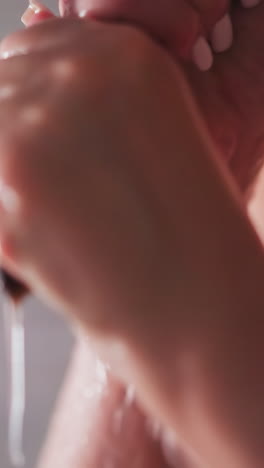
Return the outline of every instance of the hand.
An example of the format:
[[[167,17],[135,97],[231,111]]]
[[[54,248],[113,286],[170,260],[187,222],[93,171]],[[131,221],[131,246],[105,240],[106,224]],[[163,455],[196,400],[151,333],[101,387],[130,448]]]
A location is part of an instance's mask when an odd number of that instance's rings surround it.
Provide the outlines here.
[[[97,358],[88,343],[82,341],[75,347],[66,378],[66,387],[61,395],[60,402],[52,420],[51,431],[42,452],[38,468],[101,468],[108,465],[118,468],[205,468],[205,464],[200,464],[194,454],[186,447],[182,447],[177,437],[175,446],[172,434],[165,434],[159,424],[143,413],[138,403],[136,394],[133,387],[124,388],[120,383],[104,366]]]
[[[263,93],[262,86],[258,87],[251,72],[252,60],[260,77],[263,72],[263,64],[261,48],[262,40],[262,20],[264,13],[262,4],[257,7],[247,11],[237,6],[232,6],[232,17],[231,22],[221,21],[217,25],[217,33],[213,34],[218,42],[222,43],[223,38],[233,38],[233,24],[237,33],[235,43],[231,51],[218,59],[215,63],[212,73],[202,74],[190,67],[185,66],[184,69],[209,130],[221,152],[223,159],[227,161],[247,201],[253,195],[252,186],[262,163],[263,147],[263,135],[262,126],[263,114],[262,97]],[[125,4],[125,20],[133,21],[133,14],[138,14],[137,21],[141,26],[160,42],[160,22],[166,24],[174,17],[168,8],[163,8],[164,4],[155,3],[154,14],[148,3],[141,2],[140,5],[146,7],[146,17],[140,15],[132,1],[123,1],[104,0],[94,3],[90,0],[82,0],[78,2],[71,1],[61,2],[61,12],[67,14],[82,14],[86,8],[88,18],[115,19],[120,21]],[[173,7],[181,25],[186,25],[186,35],[193,31],[190,11],[194,11],[185,1],[171,3]],[[206,25],[212,9],[215,13],[225,7],[223,2],[210,2],[211,8],[206,8],[206,2],[197,0],[197,7],[201,14],[201,21]],[[174,47],[175,36],[169,37],[170,29],[165,28],[162,43],[166,45],[175,58],[181,56],[181,46]],[[30,24],[51,14],[46,8],[42,11],[42,7],[36,2],[37,15],[33,15],[30,9]],[[248,8],[257,4],[256,0],[245,0],[240,3]],[[151,31],[148,26],[153,20],[157,12],[158,22]],[[255,94],[246,92],[254,86],[258,100],[254,98]],[[194,46],[194,36],[185,53]],[[175,33],[181,33],[175,21]],[[208,54],[202,53],[200,59],[208,58]],[[254,122],[246,116],[255,115]],[[12,46],[12,42],[7,41],[7,49]],[[228,39],[226,46],[231,44]],[[93,9],[96,4],[96,13]],[[181,11],[185,11],[183,17]]]
[[[232,23],[225,16],[216,26],[216,31],[210,34],[214,50],[224,51],[230,45],[233,34],[232,24],[234,22],[236,40],[234,46],[229,53],[219,59],[214,65],[213,74],[201,75],[191,68],[185,66],[185,70],[193,91],[196,96],[209,130],[222,153],[223,158],[227,161],[243,192],[247,201],[254,193],[250,190],[261,165],[263,150],[262,122],[263,118],[262,93],[262,87],[258,86],[251,72],[252,61],[254,61],[258,76],[262,76],[263,64],[261,56],[263,4],[247,12],[236,5],[232,5]],[[156,2],[154,8],[154,17],[152,5],[145,2],[139,2],[144,8],[146,17],[137,10],[133,1],[126,0],[121,2],[110,0],[100,0],[100,3],[89,0],[81,0],[77,2],[71,1],[61,1],[61,12],[67,14],[78,14],[82,16],[85,10],[87,17],[120,21],[125,4],[125,23],[128,19],[132,24],[135,14],[137,19],[136,23],[141,25],[145,32],[149,31],[154,38],[160,42],[161,35],[160,24],[167,24],[174,15],[168,15],[169,9]],[[192,16],[193,10],[185,1],[179,1],[172,3],[179,22],[174,21],[173,32],[170,38],[170,28],[162,26],[162,42],[172,54],[176,58],[185,54],[185,59],[189,57],[198,35],[196,29],[192,27]],[[224,6],[224,2],[210,2],[210,9],[204,1],[195,0],[196,9],[201,12],[201,23],[206,24],[212,10],[216,13]],[[184,53],[176,38],[181,35],[181,25],[183,25],[186,36],[196,30]],[[200,68],[207,64],[211,64],[210,54],[204,53],[200,57],[202,61]],[[245,0],[240,3],[248,8],[258,5],[258,0]],[[246,91],[253,86],[259,98],[256,102],[252,94]],[[158,22],[153,29],[149,28],[157,14]],[[245,116],[254,114],[254,122]],[[245,71],[242,75],[241,68]]]
[[[231,60],[223,59],[219,67],[215,68],[216,76],[198,77],[196,73],[188,70],[192,84],[196,89],[202,112],[206,111],[206,119],[209,123],[209,129],[213,134],[220,148],[224,153],[243,191],[247,191],[260,167],[260,160],[263,154],[262,143],[262,122],[259,129],[256,121],[262,113],[254,99],[250,98],[246,90],[256,86],[256,82],[251,82],[253,78],[250,66],[255,50],[260,50],[262,42],[262,28],[261,23],[262,14],[258,8],[249,13],[248,19],[240,10],[239,6],[231,4],[228,0],[209,1],[205,0],[176,0],[167,2],[143,0],[139,2],[132,0],[59,0],[61,14],[75,14],[97,19],[128,22],[142,28],[162,44],[177,58],[181,57],[188,60],[193,59],[201,70],[206,70],[212,66],[212,55],[209,46],[203,38],[210,40],[214,51],[219,52],[225,51],[231,46],[233,37],[233,21],[235,25],[235,35],[238,42],[231,56]],[[254,124],[247,123],[246,129],[241,121],[241,114],[247,113],[251,115],[251,111],[255,115]],[[256,0],[241,0],[240,4],[246,8],[254,7],[263,2]],[[258,73],[262,73],[262,64],[260,59],[257,64]],[[242,138],[246,132],[250,151]],[[232,23],[228,14],[228,9],[232,9]],[[241,69],[248,70],[244,75],[241,80]],[[256,95],[260,96],[262,92],[261,86]],[[226,121],[228,129],[223,129]],[[253,157],[252,148],[256,149]],[[261,98],[258,103],[263,103]],[[247,104],[244,97],[248,99]]]
[[[151,35],[163,45],[178,59],[194,60],[200,70],[207,70],[212,67],[213,59],[211,47],[215,53],[226,51],[231,47],[233,39],[233,27],[229,12],[230,8],[230,0],[219,0],[215,1],[209,0],[157,0],[153,2],[149,0],[59,0],[60,10],[63,15],[76,14],[82,17],[93,18],[101,20],[125,22],[140,27]],[[258,3],[253,0],[240,0],[243,7],[250,8]]]
[[[101,331],[110,330],[138,340],[133,342],[137,366],[130,366],[146,403],[157,412],[159,417],[179,430],[212,463],[216,457],[204,446],[197,428],[193,431],[182,399],[190,398],[188,380],[183,380],[175,401],[175,390],[181,363],[181,350],[190,344],[194,353],[205,364],[198,379],[192,381],[197,391],[197,411],[202,409],[201,420],[206,416],[210,419],[212,434],[217,435],[216,451],[225,454],[232,434],[232,445],[235,453],[241,441],[239,402],[243,401],[243,390],[235,385],[230,388],[230,377],[242,378],[236,359],[230,362],[230,355],[240,357],[249,329],[246,319],[237,341],[236,355],[232,354],[235,318],[238,310],[261,310],[263,268],[262,251],[246,219],[223,180],[224,169],[216,170],[217,153],[212,146],[182,75],[165,54],[143,35],[128,27],[88,25],[83,22],[51,21],[9,40],[9,45],[17,43],[27,54],[9,59],[1,64],[1,78],[15,85],[15,98],[7,89],[2,108],[3,121],[16,121],[16,126],[3,127],[1,136],[2,148],[1,173],[6,184],[14,189],[18,198],[14,213],[2,214],[2,239],[7,262],[19,271],[36,291],[46,293],[72,313],[77,310],[78,318],[87,326]],[[232,417],[232,428],[225,426],[217,404],[219,391]],[[177,362],[168,360],[172,338],[177,345]],[[252,427],[251,412],[245,408],[243,431]],[[257,371],[251,377],[251,389],[262,388]],[[216,360],[222,349],[223,337],[227,359]],[[254,421],[255,435],[261,433],[261,420]],[[244,364],[248,369],[256,356],[253,351]],[[203,407],[204,400],[213,402],[210,411]],[[234,242],[230,234],[240,232],[239,242]],[[227,274],[226,264],[231,255],[233,261]],[[161,352],[160,360],[156,361],[156,346]],[[78,155],[78,163],[72,161],[72,152]],[[33,103],[37,114],[27,110]],[[254,286],[247,280],[255,276]],[[159,362],[168,364],[166,372]],[[227,458],[234,460],[233,454],[226,453]],[[197,310],[195,317],[189,315],[192,310]],[[60,40],[54,49],[55,37]],[[212,198],[215,204],[207,203]]]
[[[102,326],[106,316],[99,311],[109,309],[112,295],[117,285],[123,293],[116,296],[112,306],[114,310],[137,309],[147,308],[152,309],[152,305],[145,302],[146,297],[154,297],[153,293],[167,269],[167,248],[171,236],[169,224],[160,226],[159,202],[155,201],[156,184],[164,184],[159,175],[162,154],[170,153],[180,109],[181,121],[177,125],[186,128],[192,109],[185,111],[185,94],[191,100],[181,75],[169,58],[144,35],[127,26],[106,25],[76,20],[52,20],[19,33],[8,40],[27,53],[0,62],[0,70],[2,95],[1,112],[3,124],[1,130],[1,174],[4,182],[15,190],[18,200],[14,213],[3,217],[1,224],[1,238],[6,262],[13,263],[33,289],[39,292],[48,289],[54,300],[62,300],[67,309],[80,310],[87,316],[87,287],[89,283],[92,315],[90,324],[97,322]],[[165,173],[173,173],[176,160],[172,159],[165,168]],[[149,169],[156,159],[153,181],[149,180]],[[176,79],[178,83],[174,93],[165,91],[170,81],[172,90]],[[151,140],[155,134],[160,136],[158,145]],[[166,123],[168,112],[171,116],[171,124]]]
[[[206,39],[212,39],[213,46],[216,51],[228,50],[232,43],[232,26],[230,18],[227,14],[229,7],[229,0],[220,0],[216,2],[204,0],[197,0],[193,2],[182,0],[167,0],[152,2],[148,0],[139,1],[131,0],[60,0],[60,9],[63,14],[68,11],[75,12],[80,16],[104,20],[121,21],[138,26],[160,41],[177,58],[181,57],[187,60],[193,59],[200,69],[205,70],[211,67],[213,60],[212,51]],[[222,30],[219,36],[219,26]]]

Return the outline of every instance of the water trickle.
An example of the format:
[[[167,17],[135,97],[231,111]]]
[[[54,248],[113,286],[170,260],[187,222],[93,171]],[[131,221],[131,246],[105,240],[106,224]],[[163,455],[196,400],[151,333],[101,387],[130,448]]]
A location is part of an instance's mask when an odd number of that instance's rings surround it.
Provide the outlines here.
[[[9,413],[8,436],[8,446],[10,459],[13,466],[19,468],[24,465],[23,440],[23,429],[25,406],[25,354],[24,331],[24,323],[23,310],[21,304],[17,303],[5,293],[4,302],[4,313],[6,325],[6,336],[9,379],[10,384],[9,389]]]
[[[23,286],[7,274],[3,272],[3,278],[4,290],[3,294],[4,314],[6,343],[7,368],[9,376],[9,412],[8,435],[8,446],[10,458],[13,467],[18,468],[24,466],[25,460],[23,450],[23,430],[25,406],[25,351],[24,328],[24,319],[23,308],[21,300],[26,290]]]

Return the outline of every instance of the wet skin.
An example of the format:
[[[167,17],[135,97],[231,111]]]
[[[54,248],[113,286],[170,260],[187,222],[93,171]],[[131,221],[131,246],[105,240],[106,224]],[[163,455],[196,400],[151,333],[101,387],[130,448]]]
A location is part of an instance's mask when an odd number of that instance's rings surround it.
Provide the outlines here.
[[[218,56],[212,71],[203,75],[191,65],[184,65],[185,71],[212,135],[221,150],[223,158],[227,161],[243,192],[245,194],[253,181],[262,159],[263,147],[263,99],[264,57],[262,53],[264,6],[259,6],[258,9],[246,12],[239,7],[234,8],[235,43],[231,51],[223,56]],[[106,442],[111,441],[111,448],[105,451],[105,442],[95,436],[93,444],[86,448],[80,447],[72,437],[71,433],[58,421],[55,433],[64,433],[63,443],[75,445],[73,459],[63,458],[58,461],[58,450],[60,450],[60,440],[56,437],[49,447],[46,454],[50,466],[71,468],[71,466],[101,468],[104,461],[113,461],[116,468],[125,466],[148,468],[159,467],[196,468],[199,463],[192,460],[178,448],[169,461],[163,460],[158,448],[159,442],[153,440],[143,415],[139,416],[141,411],[135,407],[128,414],[127,426],[129,434],[136,420],[134,436],[128,440],[128,445],[124,443],[126,431],[122,432],[113,440],[109,427],[113,422],[114,416],[123,404],[123,387],[110,377],[105,383],[103,395],[95,394],[90,401],[99,401],[100,413],[103,417],[95,415],[89,404],[84,411],[86,421],[93,421],[94,434],[102,434],[107,429]],[[81,371],[76,362],[69,378],[67,393],[62,406],[62,414],[68,408],[77,427],[82,429],[83,417],[78,416],[76,401],[82,401],[83,388],[92,387],[97,378],[92,372]],[[146,458],[134,466],[135,459],[130,457],[131,449],[137,451],[143,450]],[[79,361],[83,367],[88,361],[86,353],[81,346],[77,353]],[[82,376],[78,390],[73,384]],[[44,455],[43,467],[48,465]],[[92,362],[96,361],[95,354]]]
[[[212,135],[222,150],[222,155],[229,163],[243,190],[247,187],[256,169],[263,143],[262,132],[262,103],[261,99],[262,87],[261,81],[263,60],[261,50],[261,19],[263,15],[263,7],[259,6],[259,11],[245,12],[239,9],[235,13],[235,27],[239,32],[236,43],[230,53],[223,57],[219,57],[218,62],[210,73],[202,75],[195,70],[191,66],[185,65],[184,70],[193,89]],[[68,460],[69,466],[93,466],[97,468],[102,452],[102,445],[96,442],[93,451],[89,449],[89,453],[76,445],[72,437],[72,426],[69,425],[70,432],[68,436],[74,445],[76,464]],[[112,416],[118,408],[120,400],[113,397],[123,390],[117,388],[114,382],[108,384],[109,395],[114,395],[107,407],[103,401],[101,406],[104,416],[100,421],[97,414],[94,420],[95,427],[100,433],[108,422],[108,415],[111,423]],[[144,460],[143,468],[148,468],[147,462],[153,468],[152,452],[149,452],[149,460]],[[83,383],[84,387],[93,385],[93,377],[87,374],[87,380]],[[75,390],[70,398],[76,415],[76,397]],[[123,445],[122,433],[116,442],[117,450]],[[144,423],[144,416],[139,416],[139,429]],[[93,420],[88,408],[86,419]],[[184,462],[175,462],[179,468],[184,467]],[[135,451],[138,447],[138,442],[135,436],[132,446],[135,442]],[[160,467],[167,466],[165,461],[160,459]],[[75,427],[81,424],[77,414]],[[255,95],[246,92],[254,87]],[[258,77],[259,89],[255,86],[256,76]],[[82,358],[84,363],[89,362],[83,353]],[[256,117],[252,123],[252,114]],[[58,443],[55,451],[59,452]],[[148,445],[148,434],[145,439]],[[248,37],[252,38],[248,45]],[[51,462],[44,466],[52,466]],[[60,466],[54,462],[54,467]],[[66,462],[61,466],[67,467]],[[129,466],[129,459],[126,466]],[[89,456],[94,458],[89,460]]]
[[[245,9],[237,2],[230,5],[234,29],[234,44],[230,51],[222,55],[217,55],[213,69],[209,72],[201,73],[193,66],[184,61],[183,67],[211,134],[221,150],[223,157],[227,161],[244,194],[253,181],[262,161],[263,147],[263,89],[264,61],[262,49],[263,34],[262,27],[264,12],[263,3],[252,9]],[[197,0],[195,13],[200,12],[196,21],[185,21],[188,26],[195,23],[194,27],[189,29],[189,35],[183,34],[188,45],[188,53],[183,53],[186,49],[177,38],[177,33],[173,34],[173,28],[166,30],[165,26],[172,22],[177,24],[177,14],[178,2],[175,2],[175,12],[164,8],[164,2],[156,3],[156,22],[150,19],[153,15],[152,8],[148,0],[144,2],[145,17],[143,22],[140,16],[141,11],[134,0],[124,2],[103,0],[99,2],[91,0],[79,0],[68,2],[61,0],[61,11],[65,10],[65,3],[72,5],[77,13],[89,9],[88,17],[111,20],[124,18],[130,20],[151,33],[159,41],[164,42],[166,48],[177,59],[182,56],[190,58],[190,48],[200,29],[209,39],[212,26],[228,9],[228,3],[224,1],[218,2],[216,7],[212,6],[212,2],[201,1]],[[193,15],[188,12],[189,18]]]

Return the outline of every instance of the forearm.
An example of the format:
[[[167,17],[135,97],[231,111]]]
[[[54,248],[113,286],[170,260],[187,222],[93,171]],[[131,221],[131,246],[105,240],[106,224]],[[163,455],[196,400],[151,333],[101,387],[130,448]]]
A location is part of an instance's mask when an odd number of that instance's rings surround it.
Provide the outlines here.
[[[182,140],[176,147],[181,149],[164,170],[158,165],[159,159],[152,156],[152,166],[151,175],[156,187],[164,187],[166,181],[168,190],[163,191],[164,197],[162,201],[167,221],[164,225],[167,258],[166,270],[162,264],[163,280],[159,289],[155,288],[149,302],[142,299],[142,308],[130,316],[124,315],[123,332],[120,336],[128,350],[126,369],[145,405],[158,419],[175,430],[210,465],[216,467],[248,468],[262,466],[263,405],[264,383],[261,366],[263,328],[262,317],[264,302],[262,282],[264,277],[263,255],[262,247],[249,223],[237,193],[224,171],[217,169],[217,155],[211,145],[189,123],[188,114],[179,117],[179,135]],[[111,353],[108,336],[105,340],[108,358]],[[170,121],[165,123],[167,133],[174,124]],[[168,143],[163,152],[172,151],[173,146]],[[152,304],[152,308],[143,307],[144,303]],[[184,130],[190,139],[184,138]]]
[[[12,154],[11,165],[4,159],[10,183],[26,201],[23,211],[39,215],[39,236],[35,236],[36,218],[28,215],[16,226],[15,245],[19,246],[17,255],[13,257],[26,272],[34,291],[46,293],[75,317],[89,330],[93,327],[119,335],[129,349],[130,359],[129,369],[138,391],[145,403],[159,419],[173,428],[212,465],[240,467],[258,466],[262,451],[263,418],[261,408],[264,388],[259,357],[262,353],[263,326],[262,322],[264,269],[262,248],[248,222],[235,192],[217,166],[218,155],[209,140],[178,69],[149,42],[142,44],[142,37],[124,28],[110,47],[108,38],[98,30],[95,35],[106,38],[105,49],[114,51],[118,39],[128,37],[124,45],[137,45],[136,60],[131,57],[116,89],[116,75],[108,74],[103,82],[104,94],[111,95],[111,101],[100,101],[101,92],[96,94],[102,113],[78,114],[78,123],[68,120],[64,102],[58,101],[60,128],[75,127],[69,141],[52,140],[52,152],[36,152],[35,132],[28,131],[23,153],[32,156],[21,159],[15,133],[4,137],[6,154]],[[85,157],[77,176],[73,170],[71,149],[80,138],[79,127],[83,128],[82,142],[89,143],[95,139],[87,137],[87,129],[93,128],[98,138],[107,119],[114,125],[106,130],[101,154],[97,144],[83,147],[82,155],[97,155],[98,168],[89,157]],[[93,75],[93,84],[109,70],[101,64],[112,63],[112,55],[102,55]],[[88,88],[86,79],[82,94],[77,80],[78,98],[88,102],[96,89]],[[45,60],[39,70],[42,82],[49,82],[51,72]],[[91,73],[101,48],[93,50],[91,63],[86,57],[85,65]],[[21,112],[20,108],[9,102],[5,112]],[[59,179],[54,167],[71,171]],[[55,39],[61,23],[50,22]],[[132,68],[135,72],[133,85],[125,83]],[[126,60],[126,55],[114,56],[117,66]],[[35,56],[24,58],[30,61],[29,77],[35,63]],[[127,120],[123,121],[125,114],[119,115],[125,100]],[[21,76],[17,76],[15,81],[22,94]],[[87,69],[77,68],[78,76],[87,73]],[[35,28],[32,33],[37,45],[39,37]],[[76,66],[75,60],[70,54],[68,64]],[[52,238],[49,226],[53,224],[56,235]],[[115,115],[112,105],[113,99],[119,112]],[[26,65],[19,57],[21,73]],[[105,149],[109,143],[111,150],[106,156]],[[65,149],[62,166],[61,146]],[[70,50],[66,41],[62,51]],[[68,206],[64,216],[61,206]],[[57,153],[61,156],[54,165]],[[56,90],[62,84],[56,81]],[[240,320],[239,334],[236,326]]]
[[[38,468],[100,468],[110,465],[116,468],[135,468],[168,468],[162,453],[161,447],[152,430],[151,422],[142,413],[138,407],[131,391],[127,391],[113,376],[104,373],[104,366],[100,363],[88,344],[83,341],[76,346],[66,381],[63,387],[62,391],[45,446],[41,455]]]
[[[157,296],[155,311],[142,321],[137,331],[137,338],[131,340],[133,379],[138,382],[145,404],[165,422],[176,430],[213,467],[240,467],[263,466],[263,403],[264,383],[262,367],[264,324],[262,316],[264,303],[263,290],[264,267],[262,247],[234,193],[228,189],[223,178],[213,168],[210,156],[199,159],[200,164],[195,165],[195,156],[191,164],[183,163],[182,170],[175,170],[174,227],[175,252],[167,272],[168,288],[162,290],[162,309]],[[189,181],[187,187],[181,181]]]

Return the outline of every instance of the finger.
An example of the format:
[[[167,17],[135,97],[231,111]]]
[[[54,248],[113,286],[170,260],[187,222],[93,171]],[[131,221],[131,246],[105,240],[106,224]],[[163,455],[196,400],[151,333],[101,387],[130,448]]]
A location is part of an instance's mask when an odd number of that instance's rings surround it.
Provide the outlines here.
[[[27,9],[21,18],[22,23],[27,27],[39,22],[44,21],[51,18],[54,18],[55,16],[52,11],[40,3],[35,0],[30,0],[30,3]]]
[[[46,54],[44,50],[41,54],[40,51],[33,52],[29,55],[22,53],[23,49],[20,49],[22,54],[11,56],[6,60],[0,60],[0,97],[1,107],[0,112],[1,126],[4,122],[6,113],[11,109],[13,105],[15,106],[19,103],[21,104],[20,98],[26,102],[29,96],[34,97],[34,90],[37,84],[40,85],[41,78],[40,73],[36,70],[42,65],[43,57]],[[41,99],[41,96],[35,96],[34,99]],[[6,125],[11,124],[7,120]]]
[[[200,19],[199,13],[186,2],[181,0],[166,0],[154,2],[150,0],[133,0],[129,1],[117,0],[103,0],[99,1],[87,0],[73,0],[74,7],[76,12],[79,16],[85,16],[103,20],[115,20],[127,22],[141,27],[162,44],[166,45],[173,54],[184,59],[192,59],[195,54],[194,49],[195,44],[200,37],[204,35],[204,29]],[[197,64],[202,69],[209,69],[212,64],[212,57],[209,46],[204,39],[202,46],[204,54],[204,60]],[[64,12],[65,2],[61,3],[61,11]]]
[[[2,266],[6,268],[3,278],[4,286],[12,295],[13,299],[15,298],[19,301],[30,290],[23,281],[19,281],[19,274],[12,262],[2,258]],[[25,26],[29,26],[37,22],[48,19],[54,16],[52,12],[42,5],[31,3],[21,19]],[[18,212],[19,210],[19,198],[15,192],[2,183],[0,192],[1,194],[1,202],[7,211]],[[4,94],[10,96],[10,84]],[[8,251],[8,246],[6,245],[4,250]],[[3,233],[3,226],[2,231]]]
[[[208,32],[211,44],[214,52],[223,52],[227,50],[232,46],[233,40],[233,27],[231,17],[229,12],[230,8],[230,0],[222,0],[217,2],[213,2],[210,0],[190,0],[191,3],[196,9],[200,13],[205,30]],[[241,5],[247,8],[251,8],[257,6],[262,0],[241,0]]]
[[[230,0],[220,0],[216,1],[208,0],[188,0],[189,2],[200,15],[203,23],[208,30],[209,31],[219,19],[225,15],[229,11]]]
[[[21,53],[27,53],[33,50],[40,50],[49,48],[55,44],[58,46],[65,43],[65,40],[71,40],[71,35],[75,34],[77,27],[79,30],[82,26],[82,21],[75,19],[52,18],[48,21],[37,22],[39,23],[37,25],[35,20],[34,23],[30,28],[24,30],[20,30],[5,37],[0,44],[0,55],[4,58]]]
[[[210,0],[190,0],[195,9],[200,13],[201,19],[205,29],[207,32],[210,39],[213,50],[218,53],[223,52],[227,50],[232,46],[233,40],[233,27],[230,14],[228,13],[230,1],[228,0],[222,0],[217,2],[213,2]]]

